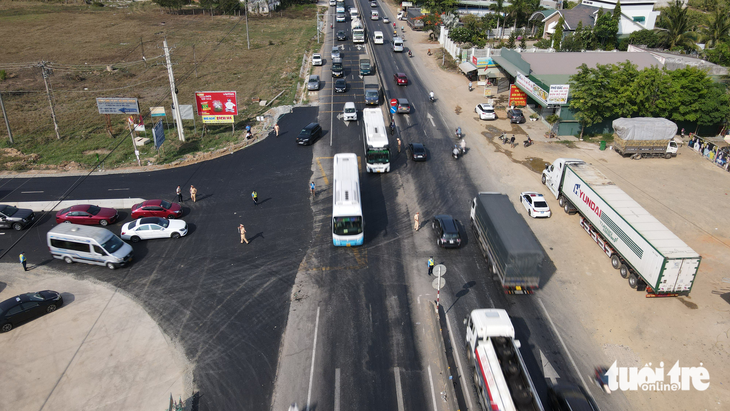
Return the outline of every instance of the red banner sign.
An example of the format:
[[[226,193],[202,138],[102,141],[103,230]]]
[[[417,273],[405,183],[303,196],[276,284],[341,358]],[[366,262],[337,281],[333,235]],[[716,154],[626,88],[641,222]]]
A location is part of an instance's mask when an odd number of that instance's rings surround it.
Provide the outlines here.
[[[526,93],[517,87],[516,85],[512,84],[510,88],[509,106],[519,107],[523,107],[527,105],[527,97]]]
[[[197,111],[198,115],[205,116],[238,115],[237,100],[235,91],[228,91],[226,92],[196,92],[195,95]]]

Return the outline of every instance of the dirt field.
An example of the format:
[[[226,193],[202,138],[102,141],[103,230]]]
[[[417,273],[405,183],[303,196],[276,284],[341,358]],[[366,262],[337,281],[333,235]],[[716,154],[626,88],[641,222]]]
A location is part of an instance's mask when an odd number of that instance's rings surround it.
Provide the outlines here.
[[[180,104],[194,104],[194,91],[236,91],[239,111],[237,131],[266,109],[252,99],[270,100],[283,91],[276,103],[289,105],[294,98],[303,56],[316,43],[314,19],[315,7],[309,6],[268,17],[250,17],[248,21],[251,49],[247,49],[246,26],[244,17],[202,15],[199,9],[195,15],[172,15],[164,12],[151,2],[131,3],[129,8],[94,7],[76,4],[69,5],[15,1],[0,3],[0,20],[4,45],[0,54],[0,70],[5,70],[8,79],[0,82],[0,87],[15,141],[14,147],[23,155],[14,156],[0,152],[0,169],[17,170],[75,163],[83,169],[96,162],[98,150],[114,151],[106,162],[107,167],[134,161],[131,140],[114,149],[121,139],[108,138],[104,116],[98,114],[95,98],[100,97],[138,97],[141,113],[146,116],[147,137],[151,137],[149,107],[164,106],[167,111],[167,121],[174,124],[170,111],[171,99],[162,43],[166,37],[170,48]],[[174,128],[168,129],[164,156],[156,159],[157,163],[172,161],[187,153],[217,147],[240,138],[240,132],[232,136],[230,125],[211,126],[206,137],[201,138],[201,125],[198,120],[195,136],[193,121],[185,120],[186,144],[177,142]],[[56,138],[44,83],[39,64],[43,60],[52,71],[49,77],[61,139]],[[125,115],[110,116],[116,135],[124,135]],[[143,157],[153,157],[155,151],[148,145],[141,150]],[[3,126],[1,148],[10,147]]]

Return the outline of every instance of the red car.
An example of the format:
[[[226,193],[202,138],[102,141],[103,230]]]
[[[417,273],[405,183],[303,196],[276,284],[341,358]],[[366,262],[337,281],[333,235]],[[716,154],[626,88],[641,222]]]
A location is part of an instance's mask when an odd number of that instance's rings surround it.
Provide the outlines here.
[[[394,75],[394,79],[397,83],[398,86],[402,85],[407,86],[408,82],[408,81],[407,77],[405,73],[397,73],[395,74]]]
[[[93,205],[83,204],[85,205],[75,205],[57,212],[56,217],[56,223],[69,223],[89,225],[94,225],[98,224],[104,226],[115,223],[119,218],[117,210],[112,208],[100,207]]]
[[[131,217],[134,219],[145,217],[158,217],[172,219],[182,217],[182,209],[179,204],[157,199],[158,200],[147,200],[142,203],[133,205],[131,211],[132,209]]]

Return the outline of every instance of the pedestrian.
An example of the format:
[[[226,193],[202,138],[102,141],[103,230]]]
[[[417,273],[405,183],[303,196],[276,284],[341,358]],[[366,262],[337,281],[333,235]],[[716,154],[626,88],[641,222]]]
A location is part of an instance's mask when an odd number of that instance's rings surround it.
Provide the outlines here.
[[[681,136],[684,137],[685,135],[685,130],[683,127],[681,130]]]
[[[433,256],[431,256],[428,261],[428,274],[429,276],[433,274],[434,261]]]
[[[469,91],[471,92],[473,88],[472,87],[472,82],[469,82],[468,88],[469,86]]]
[[[401,152],[401,148],[402,142],[401,144],[401,140],[398,136],[397,141],[398,154],[399,153]]]
[[[390,131],[391,135],[394,135],[395,130],[395,126],[394,122],[391,122],[390,125]]]
[[[190,187],[190,195],[193,202],[196,202],[197,188],[195,188],[192,184]]]
[[[243,224],[239,224],[238,231],[240,235],[240,243],[242,244],[245,242],[247,245],[249,242],[246,237],[246,232],[245,228]]]
[[[19,256],[19,260],[23,267],[24,271],[27,271],[27,263],[26,258],[24,254],[24,252],[21,252]]]
[[[181,192],[181,187],[179,186],[178,185],[176,189],[177,201],[178,203],[183,202],[183,198]]]
[[[515,137],[513,134],[512,137],[510,139],[510,143],[513,148],[515,147]]]
[[[256,206],[257,204],[258,206],[258,195],[256,191],[253,191],[251,195],[252,198]]]
[[[278,123],[274,125],[274,128],[276,137],[280,136],[279,135],[279,127]]]
[[[420,228],[420,214],[421,213],[417,212],[416,213],[414,216],[414,230],[418,231]]]
[[[312,180],[312,182],[310,182],[310,189],[312,196],[316,196],[315,188],[315,184]]]

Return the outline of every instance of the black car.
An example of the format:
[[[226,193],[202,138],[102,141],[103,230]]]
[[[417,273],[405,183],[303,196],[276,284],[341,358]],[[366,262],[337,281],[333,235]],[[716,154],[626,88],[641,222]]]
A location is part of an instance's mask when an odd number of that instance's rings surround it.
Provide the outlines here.
[[[510,119],[510,123],[519,123],[517,124],[525,123],[526,121],[525,117],[520,109],[511,109],[507,111],[507,117]]]
[[[560,383],[548,388],[548,393],[549,401],[554,411],[599,411],[597,405],[587,392],[580,386],[570,383]]]
[[[335,87],[335,92],[339,93],[343,93],[346,92],[347,86],[346,81],[344,78],[340,78],[335,81],[334,89]]]
[[[341,31],[338,31],[336,36],[338,41],[343,41],[347,40],[347,33],[343,30],[339,30]]]
[[[7,205],[0,205],[0,227],[8,228],[12,228],[19,231],[33,223],[35,216],[33,211],[29,209],[19,209],[13,206]]]
[[[342,77],[344,74],[344,70],[343,65],[341,61],[335,61],[334,63],[333,61],[331,68],[333,78],[334,77]]]
[[[433,218],[432,227],[437,237],[437,245],[446,248],[457,248],[461,246],[461,241],[459,229],[457,224],[457,220],[453,219],[453,217],[449,215],[438,215]]]
[[[317,139],[321,137],[322,133],[322,127],[317,123],[313,123],[308,124],[305,128],[303,128],[297,137],[296,140],[299,145],[310,145],[314,143]]]
[[[413,161],[427,161],[427,153],[426,149],[424,145],[420,143],[412,143],[408,145],[411,152],[411,157]]]
[[[7,332],[16,326],[43,315],[54,311],[59,307],[63,305],[63,299],[60,293],[49,290],[39,291],[40,292],[22,294],[4,301],[0,303],[0,332]]]

